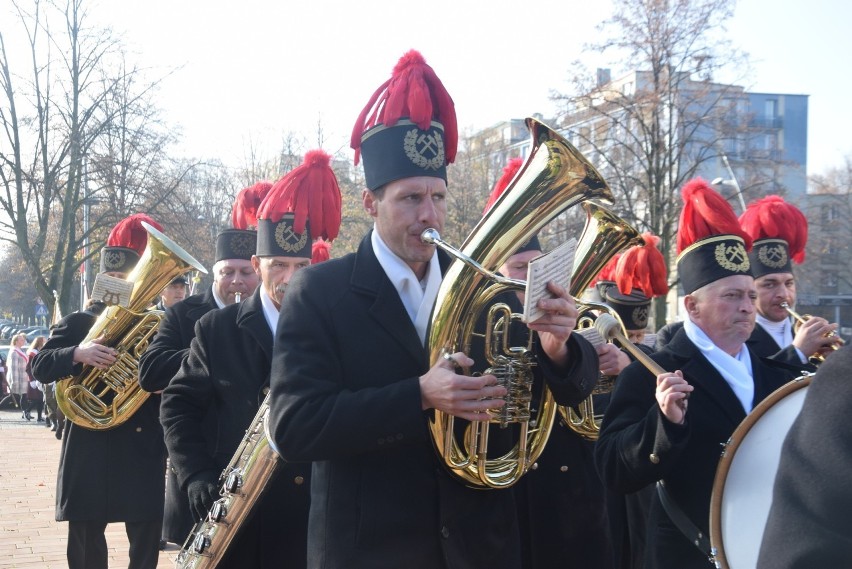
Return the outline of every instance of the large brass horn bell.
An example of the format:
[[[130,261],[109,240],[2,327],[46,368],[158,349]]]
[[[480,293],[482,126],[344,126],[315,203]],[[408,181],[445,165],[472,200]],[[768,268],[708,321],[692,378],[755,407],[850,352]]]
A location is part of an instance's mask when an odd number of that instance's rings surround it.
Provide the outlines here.
[[[556,216],[578,203],[590,200],[612,203],[612,192],[601,176],[576,148],[541,122],[528,117],[526,124],[530,132],[532,148],[526,160],[506,190],[478,224],[458,250],[444,243],[435,232],[424,232],[424,240],[437,245],[455,257],[442,282],[432,316],[428,344],[432,366],[447,353],[459,351],[468,353],[476,324],[486,309],[493,312],[488,320],[498,327],[506,326],[507,318],[517,318],[503,304],[492,308],[492,300],[501,293],[523,289],[524,282],[501,277],[494,273],[516,250]],[[473,488],[504,488],[515,484],[537,459],[543,450],[556,415],[556,405],[548,389],[542,389],[539,400],[534,404],[526,375],[535,361],[527,346],[503,347],[489,336],[486,346],[492,369],[485,372],[499,374],[513,370],[507,380],[509,393],[505,407],[513,410],[510,415],[494,410],[489,421],[470,422],[457,431],[453,415],[436,410],[430,422],[431,436],[437,452],[451,473]],[[495,458],[487,457],[489,434],[492,425],[516,427],[518,441],[511,450]],[[495,330],[496,337],[504,337],[504,331]]]
[[[148,233],[147,246],[139,261],[126,280],[134,283],[127,308],[118,305],[108,306],[97,318],[81,345],[103,336],[103,345],[113,347],[118,353],[116,362],[105,371],[86,365],[80,374],[58,380],[56,386],[57,405],[69,420],[82,427],[93,430],[107,430],[121,425],[134,414],[150,395],[139,386],[138,360],[158,328],[163,315],[162,311],[147,310],[151,303],[168,283],[176,277],[192,270],[207,274],[206,269],[185,251],[152,226],[142,221],[143,226]]]

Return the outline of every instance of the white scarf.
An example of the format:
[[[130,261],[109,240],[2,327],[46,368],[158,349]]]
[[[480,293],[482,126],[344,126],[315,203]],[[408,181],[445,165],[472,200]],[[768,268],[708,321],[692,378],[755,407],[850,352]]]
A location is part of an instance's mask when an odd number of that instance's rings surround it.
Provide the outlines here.
[[[774,341],[778,344],[779,348],[784,348],[792,343],[793,337],[790,322],[787,318],[779,322],[771,321],[759,314],[756,314],[756,322],[763,327],[766,332],[771,336]]]
[[[226,305],[223,299],[221,299],[216,289],[216,287],[215,282],[212,286],[212,291],[215,303],[219,309],[224,308]]]
[[[265,289],[260,292],[261,302],[265,318],[271,330],[274,338],[276,331],[280,313],[280,309],[276,307]]]
[[[427,272],[422,281],[418,280],[415,274],[408,264],[391,251],[382,239],[374,225],[371,239],[373,250],[381,266],[396,290],[412,322],[421,341],[425,343],[426,331],[431,313],[441,281],[441,275],[437,252],[434,252],[427,268]]]
[[[750,354],[744,343],[736,357],[731,356],[714,344],[699,326],[687,318],[684,322],[684,330],[688,337],[727,382],[740,402],[745,412],[749,413],[752,409],[754,397],[754,382]]]

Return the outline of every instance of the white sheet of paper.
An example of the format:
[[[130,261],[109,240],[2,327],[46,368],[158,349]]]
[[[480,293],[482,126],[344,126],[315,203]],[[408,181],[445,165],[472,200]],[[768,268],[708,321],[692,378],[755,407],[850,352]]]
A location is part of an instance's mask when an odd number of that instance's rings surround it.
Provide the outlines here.
[[[90,298],[94,300],[103,302],[108,305],[119,305],[125,307],[129,305],[130,298],[133,288],[133,283],[122,279],[103,274],[98,274],[95,280]]]
[[[577,244],[577,239],[573,238],[553,250],[530,261],[528,266],[527,283],[525,291],[525,301],[523,321],[529,323],[541,318],[546,313],[537,307],[538,301],[543,298],[553,298],[552,294],[547,290],[547,283],[553,281],[567,290],[570,286],[573,266],[573,262]]]

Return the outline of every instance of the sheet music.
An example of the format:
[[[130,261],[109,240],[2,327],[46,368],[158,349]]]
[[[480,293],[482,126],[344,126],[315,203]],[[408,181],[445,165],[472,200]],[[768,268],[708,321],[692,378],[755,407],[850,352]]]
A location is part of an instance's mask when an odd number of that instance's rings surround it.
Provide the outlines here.
[[[545,312],[537,308],[538,301],[543,298],[553,298],[552,294],[547,290],[547,283],[552,280],[567,290],[570,286],[574,258],[577,242],[575,237],[555,249],[530,261],[528,266],[527,283],[525,291],[525,302],[523,318],[523,322],[532,322],[544,316]]]
[[[91,300],[101,301],[108,305],[119,305],[125,308],[129,306],[130,297],[133,289],[133,283],[128,281],[101,273],[96,276],[92,292],[90,296]]]

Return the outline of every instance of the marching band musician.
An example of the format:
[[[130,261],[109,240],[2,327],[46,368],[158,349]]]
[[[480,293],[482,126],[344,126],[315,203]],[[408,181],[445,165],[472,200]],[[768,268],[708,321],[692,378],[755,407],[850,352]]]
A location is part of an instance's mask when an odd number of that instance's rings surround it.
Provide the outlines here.
[[[408,568],[517,568],[521,566],[517,514],[512,491],[472,489],[448,473],[429,440],[428,419],[435,408],[465,420],[487,420],[487,409],[502,406],[506,391],[492,375],[470,377],[456,374],[456,364],[474,365],[468,353],[449,354],[431,367],[425,343],[429,317],[449,258],[419,237],[426,228],[442,229],[446,213],[446,166],[456,158],[457,126],[452,100],[438,77],[414,49],[400,58],[389,81],[378,88],[353,129],[352,146],[363,160],[367,188],[362,193],[363,206],[376,223],[362,241],[357,252],[299,272],[287,290],[277,330],[271,375],[269,433],[286,459],[314,461],[308,541],[308,566],[313,569]],[[551,283],[550,290],[558,297],[539,302],[548,315],[528,327],[538,332],[537,371],[546,376],[558,399],[579,403],[593,388],[597,363],[592,346],[571,333],[578,314],[568,293]],[[481,370],[486,365],[484,354],[476,353]],[[519,304],[513,293],[506,300]]]
[[[190,506],[196,519],[203,519],[219,496],[219,476],[238,447],[267,393],[274,332],[282,299],[289,296],[288,285],[293,275],[311,263],[312,237],[335,238],[340,224],[340,193],[326,153],[316,150],[306,154],[303,164],[281,178],[270,190],[257,211],[258,232],[256,253],[251,262],[262,283],[253,294],[240,302],[206,313],[196,324],[189,355],[183,362],[180,370],[164,390],[161,413],[169,455],[181,486],[189,496]],[[284,464],[275,478],[269,482],[259,503],[254,505],[252,515],[231,544],[219,567],[304,567],[311,464]],[[307,220],[300,206],[312,201],[322,206],[311,209]],[[204,418],[211,416],[215,425],[205,425]]]
[[[188,356],[196,322],[207,312],[235,303],[238,297],[246,299],[257,289],[259,279],[250,261],[257,245],[256,218],[257,207],[273,185],[269,182],[259,182],[240,191],[232,208],[232,227],[217,234],[212,287],[205,292],[194,295],[166,309],[165,315],[155,336],[139,361],[140,384],[142,389],[154,393],[161,392],[178,372],[182,361]],[[170,542],[182,545],[194,526],[195,520],[190,509],[188,496],[180,488],[174,469],[170,464],[167,469],[166,494],[161,547]]]
[[[522,567],[528,569],[548,569],[552,567],[594,569],[609,569],[612,565],[612,545],[608,537],[603,486],[594,467],[593,454],[594,443],[584,439],[569,428],[560,415],[554,423],[546,447],[532,468],[514,487],[516,497],[522,552]],[[499,269],[499,273],[510,278],[523,281],[527,279],[529,262],[543,253],[538,236],[533,236],[529,241],[517,249]],[[504,191],[522,164],[522,158],[513,158],[508,162],[490,194],[485,207],[486,212]],[[517,291],[519,302],[524,303],[524,292]]]
[[[807,359],[814,354],[826,355],[832,351],[830,346],[839,340],[838,336],[826,337],[838,327],[819,317],[812,317],[794,334],[790,314],[781,304],[785,303],[792,309],[796,302],[796,285],[792,266],[793,262],[800,263],[804,262],[808,228],[807,220],[800,210],[779,196],[771,195],[751,203],[740,217],[740,222],[744,230],[755,242],[749,255],[758,295],[756,305],[757,311],[755,331],[749,341],[749,346],[755,353],[768,356],[774,354],[774,358],[803,368],[808,371],[814,371],[815,367]]]
[[[685,184],[678,238],[678,272],[686,294],[683,302],[689,319],[666,347],[650,357],[666,371],[655,377],[639,362],[632,363],[619,375],[605,415],[595,453],[599,472],[612,492],[627,494],[658,482],[648,523],[644,566],[662,569],[702,569],[708,567],[710,498],[721,446],[756,404],[795,375],[786,365],[759,358],[745,346],[754,326],[754,300],[757,296],[746,250],[752,240],[743,232],[730,205],[699,178]]]
[[[105,430],[91,430],[77,425],[67,418],[58,471],[56,520],[69,522],[67,556],[69,569],[107,569],[108,552],[104,532],[108,523],[124,522],[129,542],[130,569],[156,569],[163,512],[165,451],[159,417],[159,396],[150,396],[124,424]],[[82,372],[84,364],[103,370],[108,369],[116,360],[116,350],[97,339],[80,345],[106,305],[95,300],[85,310],[69,314],[52,327],[49,339],[32,362],[33,376],[42,383],[50,383]],[[100,273],[125,279],[137,263],[147,243],[147,233],[141,225],[142,220],[160,230],[159,225],[145,214],[135,214],[119,222],[112,230],[100,255]]]
[[[800,263],[804,261],[808,227],[807,220],[800,210],[777,196],[768,196],[750,203],[739,220],[744,231],[755,242],[749,256],[757,290],[756,309],[756,325],[753,333],[747,342],[750,349],[760,357],[767,357],[812,372],[815,368],[807,358],[818,353],[824,355],[832,351],[831,345],[839,341],[839,337],[826,337],[838,327],[819,317],[812,317],[794,333],[790,315],[781,303],[786,303],[793,309],[796,301],[796,285],[792,267],[793,262]],[[664,326],[657,334],[657,349],[663,347],[684,324],[677,322]]]

